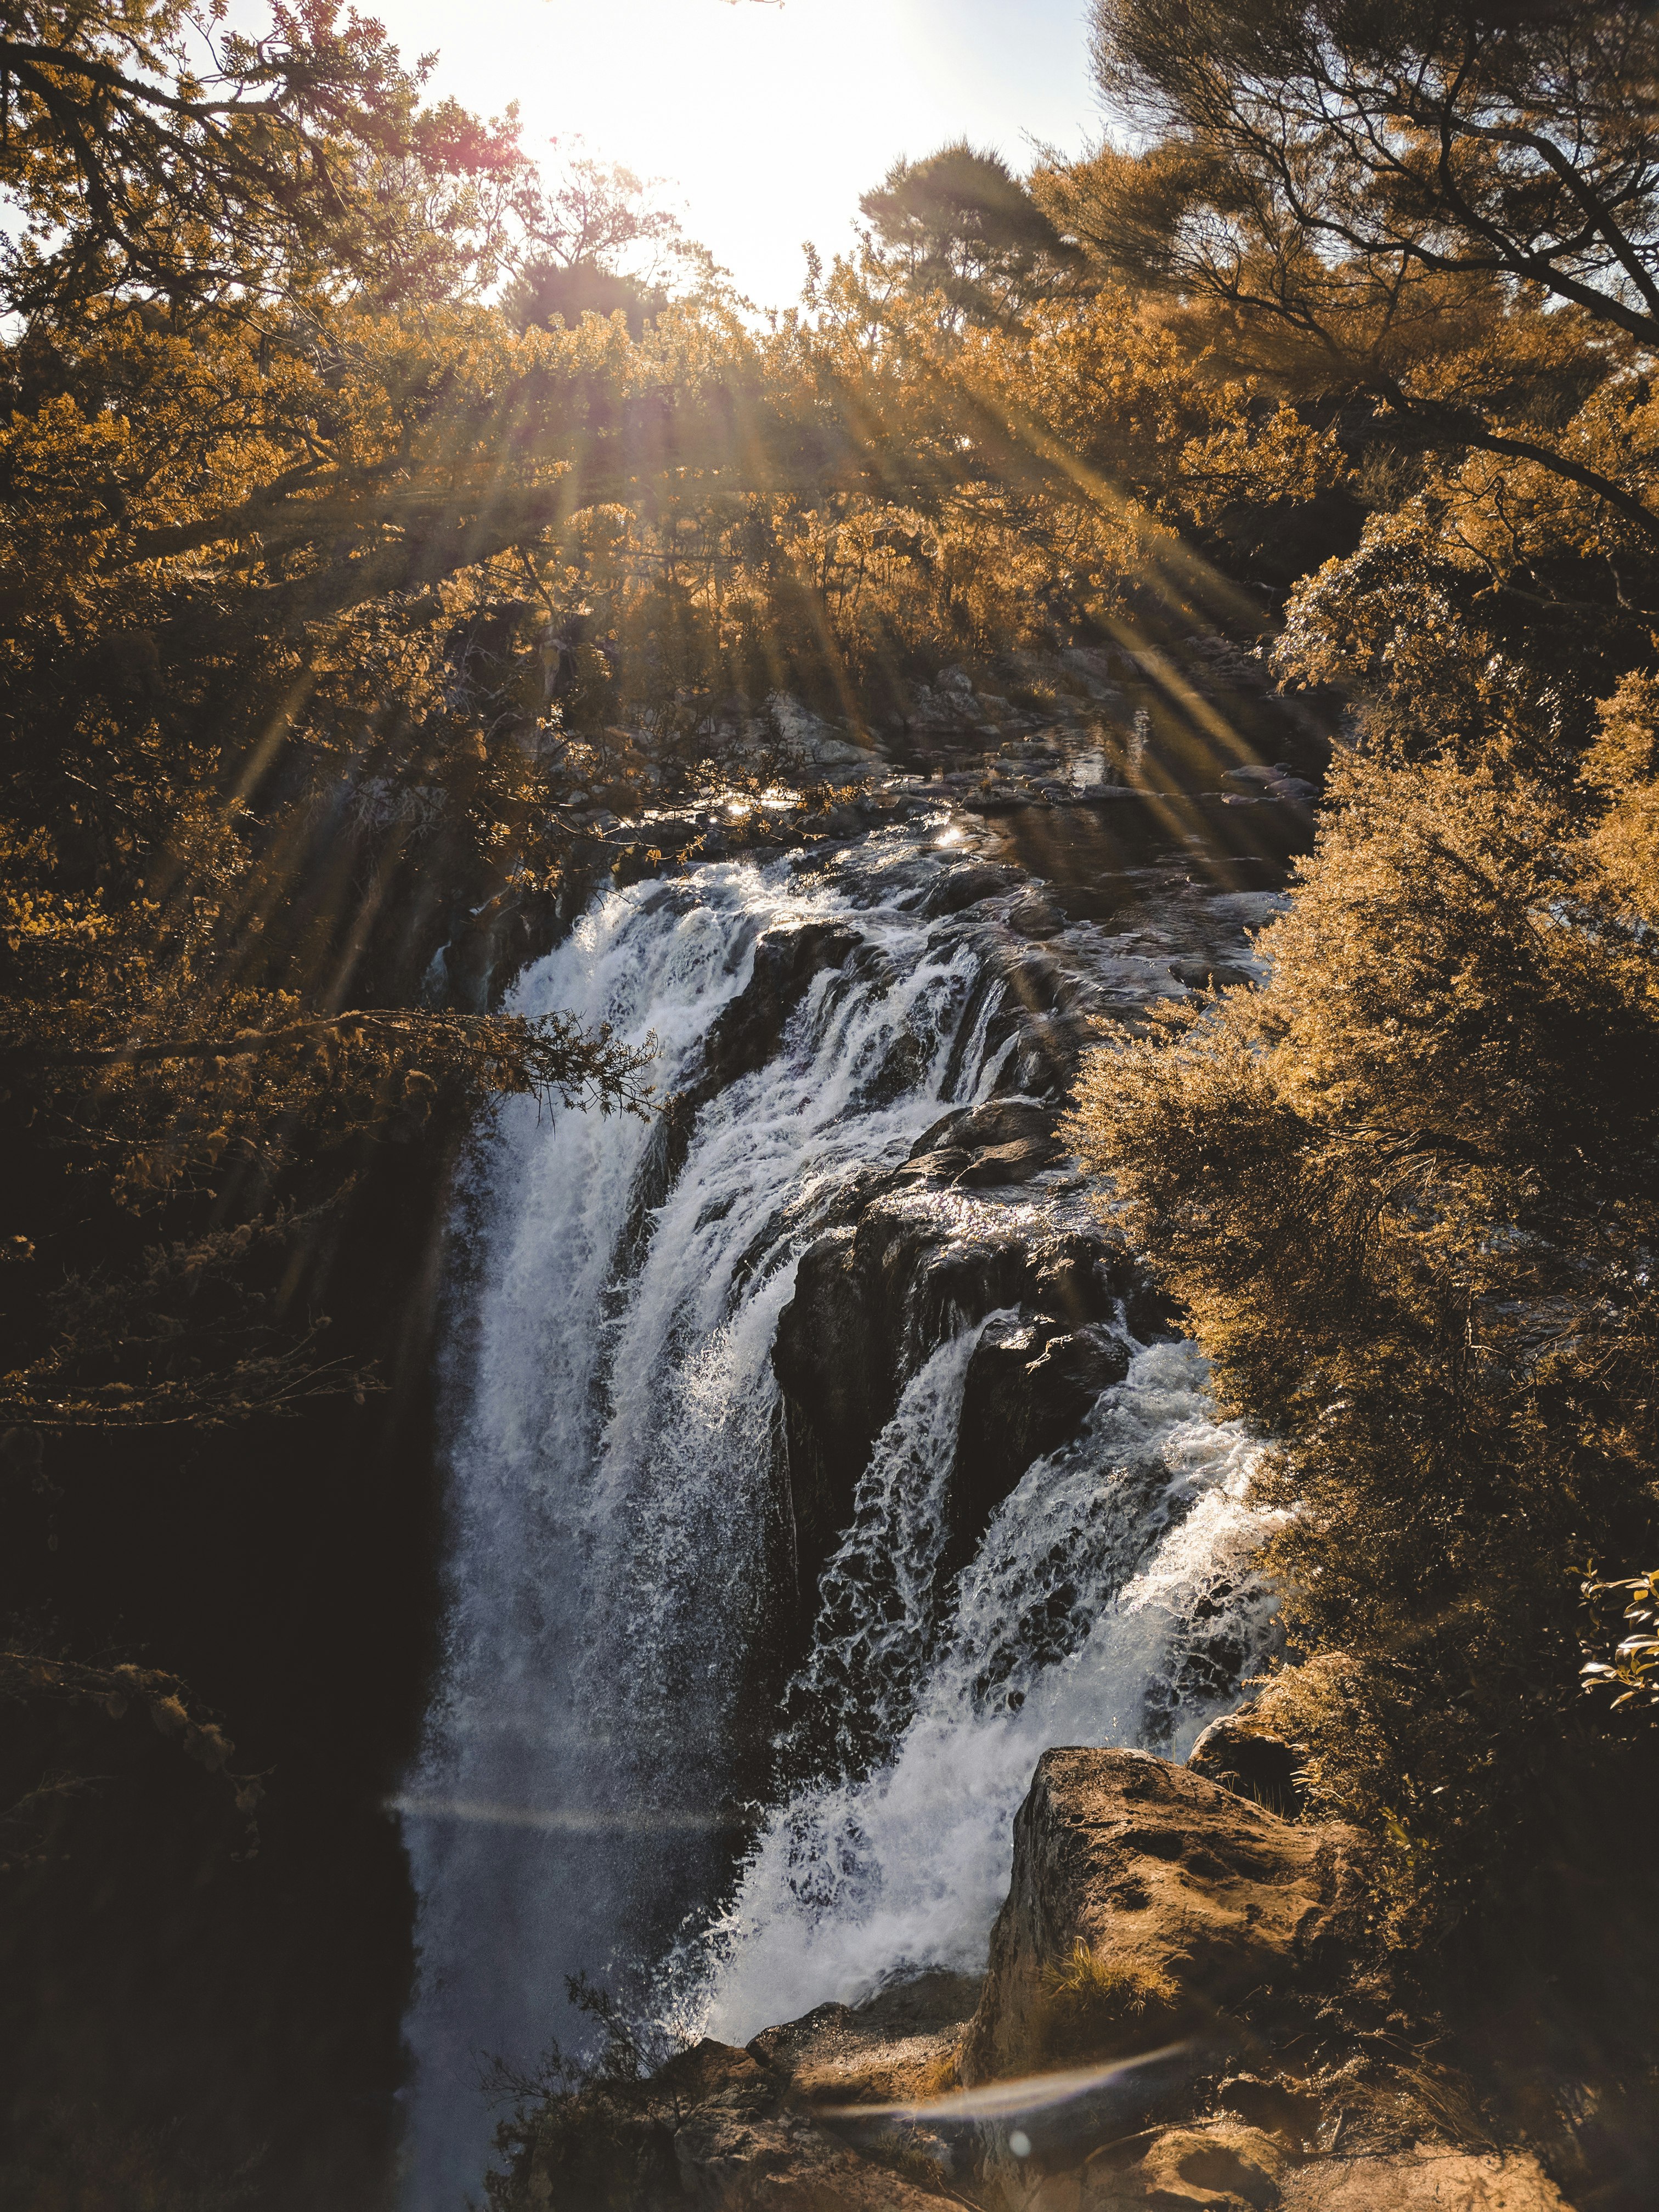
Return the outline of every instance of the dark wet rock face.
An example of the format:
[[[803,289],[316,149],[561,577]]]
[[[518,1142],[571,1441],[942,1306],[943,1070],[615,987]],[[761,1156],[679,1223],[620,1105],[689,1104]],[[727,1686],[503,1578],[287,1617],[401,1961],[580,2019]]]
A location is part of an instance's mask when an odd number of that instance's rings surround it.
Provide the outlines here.
[[[1067,1160],[1054,1109],[1029,1097],[998,1097],[944,1115],[917,1142],[905,1166],[867,1187],[854,1220],[821,1236],[799,1261],[793,1297],[779,1321],[772,1358],[782,1399],[796,1609],[808,1614],[820,1573],[849,1520],[857,1482],[908,1377],[950,1337],[1007,1310],[985,1333],[969,1370],[951,1483],[945,1572],[952,1574],[968,1559],[990,1518],[1031,1462],[1079,1433],[1101,1393],[1124,1378],[1133,1346],[1173,1334],[1172,1312],[1119,1239],[1075,1207],[1073,1227],[1049,1226],[1019,1202],[1032,1182]],[[962,1207],[950,1194],[988,1194]]]
[[[1054,1113],[1031,1100],[1000,1098],[944,1116],[917,1141],[910,1157],[927,1179],[954,1183],[965,1188],[993,1188],[1025,1182],[1046,1167],[1054,1166],[1066,1157],[1066,1148],[1056,1133]]]
[[[793,1298],[781,1317],[771,1357],[783,1399],[794,1556],[792,1563],[797,1601],[811,1591],[844,1522],[847,1503],[896,1398],[878,1320],[859,1275],[854,1251],[856,1231],[850,1227],[831,1231],[811,1246],[799,1262]]]
[[[1033,1280],[1032,1252],[1020,1237],[961,1237],[933,1211],[889,1188],[868,1206],[854,1226],[831,1231],[811,1247],[799,1262],[794,1297],[780,1317],[772,1358],[782,1393],[797,1601],[809,1608],[820,1572],[851,1516],[854,1492],[880,1431],[894,1413],[903,1382],[949,1334],[1025,1296]]]
[[[703,1051],[703,1073],[696,1089],[700,1098],[713,1096],[733,1082],[763,1067],[776,1053],[788,1019],[802,1001],[815,976],[824,969],[841,968],[861,942],[856,932],[836,923],[811,923],[793,931],[767,932],[756,942],[752,976],[742,993],[724,1008],[710,1030]]]
[[[1101,1392],[1123,1379],[1130,1366],[1130,1347],[1122,1335],[1103,1325],[1070,1331],[1044,1316],[1033,1320],[993,1320],[981,1334],[969,1368],[950,1491],[950,1528],[941,1567],[945,1575],[955,1573],[971,1558],[993,1515],[1028,1467],[1081,1430]]]
[[[894,1413],[904,1382],[949,1337],[1006,1308],[1022,1317],[989,1333],[970,1372],[957,1469],[952,1479],[951,1571],[969,1555],[977,1535],[1030,1461],[1079,1431],[1100,1391],[1122,1377],[1130,1360],[1121,1318],[1132,1307],[1146,1320],[1156,1307],[1126,1249],[1103,1230],[1043,1236],[1012,1217],[1002,1229],[994,1209],[964,1224],[934,1208],[924,1191],[905,1188],[902,1170],[873,1194],[854,1224],[832,1230],[812,1244],[799,1262],[794,1295],[779,1321],[772,1358],[782,1398],[797,1607],[809,1610],[819,1574],[851,1516],[854,1493],[878,1435]]]

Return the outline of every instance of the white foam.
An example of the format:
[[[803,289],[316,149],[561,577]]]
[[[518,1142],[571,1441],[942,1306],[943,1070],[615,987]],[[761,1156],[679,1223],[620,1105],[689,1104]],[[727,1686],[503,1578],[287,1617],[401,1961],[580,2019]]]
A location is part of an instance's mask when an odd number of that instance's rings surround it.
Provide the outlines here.
[[[991,1923],[1008,1887],[1012,1818],[1042,1750],[1054,1744],[1158,1744],[1179,1757],[1219,1704],[1200,1692],[1168,1709],[1196,1630],[1224,1637],[1250,1665],[1273,1641],[1273,1601],[1250,1565],[1271,1520],[1245,1496],[1259,1447],[1240,1424],[1217,1422],[1204,1391],[1206,1364],[1189,1344],[1143,1350],[1125,1382],[1099,1409],[1083,1444],[1034,1465],[998,1513],[963,1584],[942,1654],[889,1759],[867,1778],[805,1785],[768,1821],[728,1908],[676,1958],[673,2015],[679,2025],[737,2043],[827,2001],[855,2002],[901,1966],[982,1966]]]

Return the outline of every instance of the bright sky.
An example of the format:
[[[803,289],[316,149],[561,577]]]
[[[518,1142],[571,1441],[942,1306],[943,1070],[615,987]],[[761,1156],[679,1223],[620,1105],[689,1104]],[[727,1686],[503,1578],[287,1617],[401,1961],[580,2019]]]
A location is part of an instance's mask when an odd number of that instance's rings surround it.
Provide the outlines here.
[[[673,184],[665,197],[758,305],[786,305],[798,296],[802,276],[801,240],[811,238],[827,254],[848,244],[857,200],[901,154],[917,158],[957,135],[997,149],[1016,167],[1030,166],[1029,138],[1077,149],[1099,126],[1086,61],[1084,0],[787,0],[784,7],[716,0],[365,0],[362,12],[379,16],[407,58],[436,49],[441,57],[435,88],[490,113],[517,100],[532,151],[551,137],[580,134],[586,151]]]

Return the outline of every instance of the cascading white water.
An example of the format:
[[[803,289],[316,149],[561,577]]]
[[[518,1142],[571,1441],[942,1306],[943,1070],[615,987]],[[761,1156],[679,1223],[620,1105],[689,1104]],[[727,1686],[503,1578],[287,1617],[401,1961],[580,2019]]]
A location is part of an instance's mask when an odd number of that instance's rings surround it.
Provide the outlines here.
[[[748,984],[762,931],[829,921],[857,935],[856,954],[813,978],[770,1059],[701,1108],[678,1176],[640,1223],[652,1133],[635,1120],[509,1107],[460,1197],[447,1391],[453,1422],[445,1644],[424,1747],[401,1804],[419,1903],[417,1990],[406,2027],[416,2067],[406,2156],[408,2212],[453,2207],[483,2171],[489,2125],[476,2083],[482,2052],[531,2060],[552,2033],[568,2033],[563,1977],[659,1961],[653,2003],[676,2024],[733,2036],[862,1989],[902,1963],[975,1962],[1006,1882],[1011,1815],[1047,1743],[1152,1741],[1180,1749],[1270,1635],[1269,1604],[1249,1571],[1262,1525],[1243,1498],[1252,1441],[1212,1417],[1190,1346],[1144,1348],[1075,1443],[1028,1469],[952,1589],[939,1585],[945,1490],[975,1328],[939,1346],[909,1378],[860,1486],[791,1707],[816,1714],[814,1747],[787,1744],[787,1801],[766,1815],[745,1805],[772,1722],[744,1706],[767,1613],[780,1427],[770,1349],[801,1254],[863,1176],[900,1163],[943,1108],[987,1096],[1006,1054],[988,1048],[983,922],[921,921],[915,842],[873,840],[833,871],[723,865],[606,896],[514,995],[520,1010],[565,1009],[660,1047],[663,1090],[690,1081],[713,1020]]]
[[[894,1417],[878,1439],[854,1495],[853,1522],[820,1579],[817,1620],[811,1652],[793,1687],[808,1712],[818,1749],[838,1766],[855,1767],[869,1739],[890,1742],[921,1691],[937,1606],[937,1570],[946,1533],[945,1498],[969,1360],[985,1323],[960,1333],[935,1351],[904,1388]]]
[[[1158,1344],[1139,1353],[1124,1383],[1106,1394],[1079,1442],[1035,1464],[1002,1505],[957,1589],[954,1613],[913,1711],[907,1668],[898,1670],[890,1754],[869,1774],[807,1784],[773,1815],[742,1871],[735,1896],[707,1931],[683,1943],[675,1959],[673,2015],[680,2027],[737,2043],[828,2000],[852,2002],[906,1967],[982,1966],[991,1923],[1008,1887],[1012,1819],[1042,1750],[1054,1744],[1149,1744],[1178,1756],[1272,1644],[1273,1601],[1251,1570],[1268,1520],[1244,1495],[1258,1447],[1238,1424],[1218,1424],[1203,1394],[1205,1364],[1189,1344]],[[858,1686],[866,1699],[883,1697],[878,1634]],[[914,1390],[892,1429],[932,1410]],[[960,1344],[937,1356],[931,1368],[960,1362]],[[904,1452],[892,1430],[883,1443],[895,1461]]]
[[[731,1820],[730,1744],[745,1652],[761,1616],[777,1406],[769,1348],[800,1251],[837,1191],[872,1164],[899,1162],[939,1109],[977,963],[965,943],[931,944],[928,926],[883,903],[861,908],[833,882],[805,886],[784,868],[704,868],[691,886],[641,885],[604,899],[564,946],[526,975],[512,1002],[522,1011],[562,1007],[661,1048],[661,1089],[683,1080],[715,1014],[749,980],[756,939],[769,924],[837,919],[855,927],[868,957],[816,977],[775,1057],[705,1106],[632,1279],[616,1281],[649,1133],[633,1121],[510,1107],[471,1182],[450,1395],[455,1407],[444,1656],[422,1755],[401,1805],[419,1901],[419,1983],[407,2030],[416,2067],[407,2156],[409,2205],[451,2205],[479,2173],[489,2136],[476,2086],[481,2053],[531,2058],[564,2021],[562,1978],[670,1931],[687,1904],[719,1880],[720,1824]],[[957,1054],[956,1096],[970,1099],[992,1073],[975,1049]]]

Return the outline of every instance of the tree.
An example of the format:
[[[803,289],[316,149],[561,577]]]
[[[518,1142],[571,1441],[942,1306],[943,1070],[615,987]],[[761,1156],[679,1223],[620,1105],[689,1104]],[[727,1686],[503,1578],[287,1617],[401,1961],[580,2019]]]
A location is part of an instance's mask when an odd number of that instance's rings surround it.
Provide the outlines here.
[[[501,299],[502,308],[515,327],[575,325],[584,313],[623,314],[633,337],[667,305],[677,280],[701,290],[716,283],[720,276],[706,249],[687,239],[677,216],[648,197],[652,188],[629,169],[580,155],[568,160],[552,188],[541,187],[524,211],[526,245],[517,275]]]
[[[859,206],[872,227],[879,255],[912,297],[938,292],[955,316],[984,321],[1004,319],[1074,283],[1082,258],[1000,156],[960,140],[918,161],[895,161],[881,185],[862,195]]]
[[[1543,468],[1599,497],[1644,540],[1659,539],[1646,475],[1598,465],[1566,428],[1574,403],[1604,379],[1626,375],[1659,336],[1659,137],[1650,97],[1659,30],[1635,2],[1419,0],[1386,8],[1365,0],[1255,0],[1243,9],[1206,0],[1098,0],[1093,15],[1096,70],[1108,100],[1152,142],[1134,154],[1109,148],[1044,186],[1047,203],[1107,263],[1192,302],[1229,343],[1328,404],[1359,398],[1386,415],[1391,435],[1436,449],[1477,448]]]
[[[1308,1745],[1316,1792],[1398,1843],[1391,1868],[1400,1930],[1455,1918],[1508,1878],[1507,1845],[1617,1758],[1577,1719],[1577,1565],[1649,1556],[1656,1534],[1659,1309],[1648,1259],[1659,1231],[1659,978],[1650,861],[1638,881],[1621,860],[1632,808],[1651,806],[1650,689],[1638,686],[1606,710],[1607,739],[1577,807],[1516,767],[1495,742],[1480,762],[1343,762],[1315,856],[1303,866],[1290,910],[1263,933],[1266,983],[1230,989],[1096,1055],[1081,1085],[1076,1133],[1165,1282],[1186,1303],[1224,1401],[1279,1439],[1274,1492],[1295,1510],[1274,1544],[1292,1639],[1310,1664],[1279,1679],[1268,1700]]]
[[[1659,546],[1604,499],[1537,461],[1516,461],[1479,450],[1410,471],[1399,495],[1373,507],[1355,550],[1331,560],[1293,586],[1274,659],[1287,678],[1340,688],[1365,744],[1389,751],[1479,758],[1496,732],[1566,797],[1574,793],[1586,750],[1597,741],[1596,700],[1612,694],[1632,669],[1651,664],[1659,601]],[[1651,477],[1656,416],[1644,386],[1617,380],[1592,394],[1569,425],[1574,447],[1601,472],[1638,483]]]
[[[270,32],[257,38],[194,16],[185,0],[134,0],[120,6],[70,7],[62,0],[21,0],[0,35],[0,191],[22,219],[0,247],[0,293],[9,313],[63,317],[94,298],[120,293],[168,302],[254,305],[275,293],[303,299],[327,293],[408,246],[402,209],[375,191],[375,173],[419,148],[463,163],[514,163],[516,149],[482,133],[453,107],[425,117],[418,112],[419,76],[404,70],[379,25],[323,0],[274,7]]]

